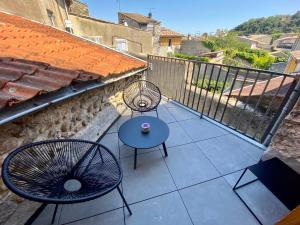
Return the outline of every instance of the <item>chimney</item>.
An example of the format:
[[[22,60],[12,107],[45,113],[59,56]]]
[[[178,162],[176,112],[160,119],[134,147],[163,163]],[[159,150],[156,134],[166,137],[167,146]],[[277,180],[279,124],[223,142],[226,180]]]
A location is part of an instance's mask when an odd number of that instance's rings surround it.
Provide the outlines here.
[[[152,18],[152,13],[150,11],[148,14],[148,18]]]

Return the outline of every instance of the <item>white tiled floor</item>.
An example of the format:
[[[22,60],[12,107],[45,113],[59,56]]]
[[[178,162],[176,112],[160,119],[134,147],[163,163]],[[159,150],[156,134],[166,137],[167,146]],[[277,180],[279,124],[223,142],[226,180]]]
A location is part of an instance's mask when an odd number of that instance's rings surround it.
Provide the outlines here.
[[[133,171],[133,151],[118,140],[117,130],[123,122],[130,118],[128,112],[114,124],[100,142],[106,145],[119,159],[124,174],[122,185],[125,197],[130,204],[133,213],[130,217],[116,190],[101,198],[88,202],[60,207],[56,224],[113,225],[203,225],[215,225],[219,224],[226,225],[257,225],[257,221],[234,193],[232,187],[238,178],[242,169],[258,162],[263,152],[260,148],[205,120],[177,105],[163,102],[159,107],[159,117],[167,123],[170,129],[170,135],[166,143],[170,155],[165,159],[159,147],[152,149],[139,151],[137,169]],[[273,224],[280,218],[288,212],[287,208],[280,203],[258,180],[238,191],[264,224]],[[49,206],[46,211],[41,214],[35,225],[49,225],[53,206]],[[252,178],[251,174],[244,177],[247,181]]]

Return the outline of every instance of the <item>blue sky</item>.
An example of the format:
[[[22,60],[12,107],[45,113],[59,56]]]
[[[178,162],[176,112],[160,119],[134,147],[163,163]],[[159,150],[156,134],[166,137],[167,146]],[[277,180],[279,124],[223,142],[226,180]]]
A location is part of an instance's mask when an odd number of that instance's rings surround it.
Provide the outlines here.
[[[133,0],[120,0],[121,11],[128,12],[136,12],[147,15],[151,8],[154,18],[160,20],[164,26],[185,34],[189,33],[204,32],[212,32],[219,28],[232,28],[241,23],[251,18],[275,15],[280,14],[292,14],[299,10],[300,10],[300,0],[204,0]],[[117,22],[117,13],[119,9],[118,0],[81,0],[89,5],[90,15],[95,17],[114,22]]]

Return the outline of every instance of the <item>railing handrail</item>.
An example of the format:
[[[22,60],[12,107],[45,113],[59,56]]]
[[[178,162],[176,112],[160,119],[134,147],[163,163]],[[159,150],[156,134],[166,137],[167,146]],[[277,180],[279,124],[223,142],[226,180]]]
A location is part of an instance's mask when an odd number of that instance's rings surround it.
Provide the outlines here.
[[[204,62],[196,60],[150,55],[148,55],[148,61],[149,65],[147,74],[150,73],[147,79],[158,85],[164,95],[185,106],[200,113],[200,116],[204,115],[242,134],[267,145],[269,134],[281,118],[281,112],[286,106],[291,93],[294,92],[296,85],[300,85],[300,73],[287,74],[278,72],[251,68],[247,68],[214,63]],[[223,92],[228,87],[229,93]]]
[[[235,66],[230,65],[222,64],[207,62],[198,61],[198,60],[185,59],[174,57],[157,56],[157,55],[148,54],[148,58],[151,57],[166,59],[172,59],[177,60],[190,62],[197,63],[207,64],[215,66],[219,66],[228,67],[236,69],[256,72],[265,73],[271,73],[275,75],[290,77],[295,78],[295,75],[291,74],[282,73],[274,71],[259,69],[254,68],[250,68]]]

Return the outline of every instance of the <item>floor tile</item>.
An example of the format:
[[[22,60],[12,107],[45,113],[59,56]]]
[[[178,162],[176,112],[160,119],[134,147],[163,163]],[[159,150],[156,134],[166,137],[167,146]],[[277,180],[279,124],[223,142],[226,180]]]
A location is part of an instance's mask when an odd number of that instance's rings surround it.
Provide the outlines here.
[[[245,152],[251,157],[254,159],[259,161],[263,154],[264,150],[248,142],[247,141],[240,138],[234,135],[231,135],[227,137],[229,138],[231,143],[235,143],[233,144],[240,147],[239,148]]]
[[[171,107],[169,108],[168,109],[168,110],[174,117],[177,121],[185,120],[193,118],[195,118],[200,117],[195,114],[181,107]]]
[[[232,138],[233,135],[229,134],[231,135],[227,135],[202,141],[197,142],[198,146],[214,165],[218,170],[223,175],[236,171],[240,170],[251,165],[256,164],[259,160],[259,158],[250,157],[245,149],[250,146],[239,145],[239,142],[233,141],[236,140]]]
[[[171,176],[167,168],[162,155],[158,150],[153,152],[147,153],[139,155],[137,159],[137,167],[134,171],[133,167],[134,159],[133,157],[124,158],[121,163],[123,170],[123,188],[125,197],[127,201],[131,203],[139,201],[173,191],[176,189]]]
[[[111,125],[112,126],[108,129],[107,134],[116,133],[118,130],[118,123],[116,120],[115,123]]]
[[[119,158],[119,151],[118,138],[118,134],[116,133],[111,133],[104,135],[104,136],[100,141],[101,144],[105,146],[115,155],[118,160]]]
[[[206,159],[205,155],[201,152],[196,144],[188,144],[171,148],[168,152],[168,157],[165,158],[165,160],[173,178],[178,188],[181,188],[198,183],[220,176],[218,172],[210,162]]]
[[[219,178],[214,180],[210,181],[194,186],[181,190],[180,192],[190,215],[194,224],[195,225],[222,225],[226,224],[235,225],[254,225],[259,224],[239,199],[234,193],[231,188],[223,178]]]
[[[191,221],[177,191],[172,193],[168,194],[151,199],[130,206],[133,212],[133,216],[126,216],[126,225],[176,225],[174,224],[183,225],[192,225]]]
[[[71,223],[68,224],[71,225],[124,225],[124,222],[123,209],[119,209],[117,210],[116,210],[109,212],[96,216],[85,219]]]
[[[166,142],[166,146],[169,147],[171,147],[179,145],[186,144],[192,142],[192,140],[186,133],[182,127],[177,122],[175,123],[168,124],[170,131],[169,137],[168,138]]]
[[[120,152],[121,159],[122,158],[128,157],[130,156],[134,156],[134,148],[128,146],[124,144],[123,144],[121,140],[119,140]],[[137,154],[142,154],[154,151],[158,151],[160,148],[161,147],[162,149],[162,146],[158,146],[153,148],[147,149],[138,149]]]
[[[35,220],[32,224],[33,225],[52,225],[51,223],[53,214],[55,209],[55,205],[54,204],[50,204],[46,206],[46,207],[39,216]],[[53,225],[58,225],[59,223],[60,225],[59,220],[61,209],[62,206],[60,205],[59,204]]]
[[[165,123],[169,123],[176,122],[176,120],[172,114],[168,111],[166,106],[158,106],[158,118],[165,122]],[[149,112],[143,113],[143,115],[157,117],[156,112],[154,111]]]
[[[194,141],[204,140],[210,138],[224,135],[230,133],[225,130],[209,122],[204,119],[196,118],[188,120],[182,121],[179,122],[180,126],[184,128],[184,129],[187,133],[193,140]]]
[[[179,106],[175,104],[171,101],[161,100],[160,105],[163,106],[167,107],[168,108],[172,108],[177,107]]]
[[[255,214],[264,225],[272,225],[274,224],[288,213],[290,211],[264,186],[261,182],[257,181],[241,188],[237,190],[242,198],[248,205]]]
[[[242,174],[244,170],[240,170],[242,171],[239,171],[229,174],[225,176],[224,177],[227,182],[228,182],[231,187],[235,187],[234,186]],[[243,176],[241,180],[240,180],[238,185],[240,186],[241,185],[256,179],[258,178],[250,171],[248,169],[245,174]]]
[[[123,205],[122,199],[117,190],[113,190],[113,191],[97,199],[81,203],[71,204],[64,205],[61,214],[60,222],[63,223],[71,222],[80,219],[92,216],[108,211],[122,207]]]

